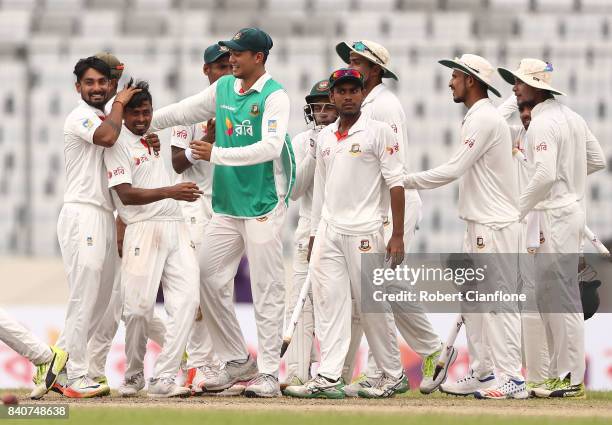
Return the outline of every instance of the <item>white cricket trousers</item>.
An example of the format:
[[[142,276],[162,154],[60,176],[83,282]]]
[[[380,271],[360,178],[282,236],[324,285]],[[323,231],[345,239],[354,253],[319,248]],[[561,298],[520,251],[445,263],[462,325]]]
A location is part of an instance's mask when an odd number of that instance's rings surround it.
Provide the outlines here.
[[[94,334],[103,318],[109,303],[113,289],[114,274],[118,256],[116,242],[115,218],[111,212],[90,204],[76,203],[65,203],[60,213],[57,226],[58,239],[68,283],[69,295],[66,313],[65,326],[58,339],[57,346],[68,352],[70,356],[67,366],[67,379],[72,380],[88,374],[89,366],[88,341]]]
[[[278,377],[285,297],[282,234],[286,211],[286,205],[281,201],[275,209],[263,217],[250,219],[235,218],[214,214],[205,231],[200,258],[201,305],[203,315],[210,333],[216,354],[221,361],[238,360],[246,359],[248,355],[247,346],[240,328],[233,305],[233,279],[245,249],[249,261],[250,279],[258,338],[257,366],[260,372]]]
[[[310,379],[311,364],[316,361],[317,354],[314,342],[314,315],[312,299],[312,287],[305,302],[294,332],[291,343],[288,348],[285,356],[287,371],[287,383],[294,376],[304,382]],[[293,273],[291,286],[288,291],[287,305],[285,317],[285,323],[289,323],[301,291],[307,276],[309,264],[307,260],[311,221],[305,217],[300,217],[294,238]]]
[[[403,305],[402,312],[394,313],[394,319],[398,330],[410,348],[423,358],[441,349],[442,341],[434,330],[421,303],[411,303],[411,306]],[[404,248],[407,253],[412,243],[421,214],[422,203],[416,190],[407,190],[406,195],[404,229]],[[356,355],[359,349],[363,333],[363,329],[357,316],[354,315],[352,320],[351,343],[342,375],[346,382],[351,382],[355,367]],[[369,349],[366,376],[372,378],[379,377],[381,373]],[[384,240],[386,245],[392,236],[392,217],[389,217],[389,221],[384,227]],[[406,312],[406,307],[410,308],[411,312]]]
[[[188,355],[186,367],[191,368],[201,367],[205,365],[214,366],[219,366],[220,362],[215,353],[209,331],[207,325],[207,321],[203,316],[195,321],[188,339],[186,350]],[[212,216],[212,211],[211,200],[209,196],[204,195],[194,202],[180,202],[184,218],[188,228],[191,239],[195,244],[198,261],[202,258],[201,254],[202,248],[202,242],[206,228]],[[228,284],[233,285],[233,275]],[[230,300],[230,306],[234,301]]]
[[[48,345],[45,344],[36,337],[22,325],[8,315],[5,310],[0,309],[0,340],[12,349],[29,360],[35,365],[39,365],[51,361],[54,356]]]
[[[522,362],[521,347],[521,320],[518,303],[505,303],[503,312],[491,311],[480,303],[474,302],[470,303],[462,302],[461,306],[464,319],[471,369],[478,378],[495,371],[498,382],[504,378],[523,380],[521,369]],[[518,286],[518,253],[520,249],[521,224],[517,222],[497,230],[485,225],[468,221],[462,250],[467,253],[492,254],[488,256],[488,262],[493,264],[487,264],[486,279],[485,283],[491,291],[501,290],[505,293],[516,293]]]
[[[382,229],[376,234],[357,236],[343,235],[335,232],[323,220],[317,231],[310,264],[315,322],[315,332],[320,342],[321,358],[318,370],[318,374],[334,380],[341,377],[351,339],[351,322],[353,302],[374,357],[376,363],[385,375],[395,378],[400,377],[403,373],[394,321],[390,306],[381,305],[388,313],[364,313],[361,308],[361,254],[365,252],[372,253],[385,253],[385,247]]]
[[[583,383],[585,371],[584,319],[581,307],[577,275],[580,244],[583,237],[585,221],[584,211],[578,201],[562,208],[541,211],[540,229],[542,233],[541,244],[536,254],[536,293],[540,310],[546,331],[550,358],[550,377],[565,378],[566,374],[571,373],[571,385]],[[571,291],[562,298],[576,303],[573,309],[563,312],[559,305],[552,304],[560,298],[555,291]],[[572,256],[565,255],[561,258],[551,254],[576,254]]]
[[[126,326],[126,353],[129,368],[126,372],[126,376],[130,376],[143,370],[147,339],[147,323],[152,320],[157,292],[161,281],[164,297],[164,306],[167,314],[166,331],[163,346],[155,365],[153,378],[174,378],[178,371],[198,304],[198,267],[193,246],[185,222],[179,221],[149,220],[128,225],[125,233],[122,266],[122,284],[125,294],[124,318]]]
[[[526,370],[526,378],[528,382],[539,383],[549,378],[549,365],[550,363],[546,332],[542,318],[537,306],[536,300],[535,261],[535,253],[527,253],[527,226],[525,221],[522,225],[522,235],[521,252],[519,256],[519,284],[520,292],[526,295],[527,300],[521,306],[522,342],[523,366]]]

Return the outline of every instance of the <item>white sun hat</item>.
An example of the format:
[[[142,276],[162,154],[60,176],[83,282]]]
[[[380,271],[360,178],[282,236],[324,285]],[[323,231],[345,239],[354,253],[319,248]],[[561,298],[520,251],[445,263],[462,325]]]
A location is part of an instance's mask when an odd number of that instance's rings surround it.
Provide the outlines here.
[[[391,60],[388,50],[380,44],[369,40],[362,40],[348,43],[346,42],[342,42],[336,45],[336,51],[343,61],[348,64],[350,63],[350,53],[353,52],[380,66],[384,69],[383,78],[392,78],[398,81],[398,77],[388,68]]]
[[[452,69],[456,69],[473,77],[485,84],[490,91],[499,97],[501,96],[498,90],[493,87],[492,82],[492,78],[495,72],[494,67],[484,58],[480,56],[472,54],[463,54],[460,58],[456,58],[453,60],[449,59],[445,59],[438,61],[441,64]]]
[[[546,90],[554,94],[560,95],[564,95],[566,94],[552,87],[551,84],[553,68],[552,64],[538,59],[529,58],[525,58],[520,61],[519,67],[515,72],[504,68],[498,68],[498,72],[504,80],[510,84],[514,85],[516,78],[528,85],[535,88]]]

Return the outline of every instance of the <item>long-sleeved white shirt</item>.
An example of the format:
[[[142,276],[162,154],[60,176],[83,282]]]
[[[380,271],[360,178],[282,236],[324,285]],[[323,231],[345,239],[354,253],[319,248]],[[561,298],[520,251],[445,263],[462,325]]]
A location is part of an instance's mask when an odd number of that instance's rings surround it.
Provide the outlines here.
[[[261,125],[262,140],[246,147],[232,147],[224,148],[217,146],[213,147],[210,160],[212,164],[235,166],[253,165],[277,159],[280,157],[287,132],[290,109],[290,103],[289,98],[285,90],[277,90],[267,97],[262,115],[262,123],[277,122],[276,127]],[[176,103],[162,108],[155,111],[151,125],[151,132],[179,125],[190,125],[205,121],[215,116],[216,106],[216,89],[217,81],[201,92]],[[236,79],[234,85],[234,89],[237,94],[245,95],[253,91],[261,92],[265,84],[271,77],[268,73],[264,73],[247,92],[242,91],[242,80]],[[223,108],[231,108],[231,105],[219,105]]]
[[[461,129],[461,147],[448,162],[435,168],[406,176],[405,183],[406,188],[432,189],[460,179],[458,207],[460,218],[489,226],[496,229],[504,227],[519,219],[518,204],[518,192],[512,158],[512,143],[508,126],[505,120],[488,99],[481,99],[470,108],[465,116]]]
[[[316,146],[316,140],[320,132],[320,128],[315,128],[303,132],[296,135],[292,140],[292,146],[294,153],[296,164],[296,176],[291,196],[291,200],[300,200],[299,214],[300,220],[310,220],[311,216],[315,169],[316,165],[316,159],[311,153],[314,146]]]
[[[372,89],[365,98],[361,106],[361,113],[372,119],[389,124],[393,132],[399,147],[400,156],[406,172],[408,172],[410,161],[408,145],[406,116],[402,106],[396,95],[383,83],[381,83]],[[422,203],[419,195],[416,190],[406,190],[405,197],[406,208],[412,208],[421,209]],[[387,190],[383,195],[383,215],[390,215],[390,198]]]
[[[521,217],[532,209],[544,210],[563,207],[583,199],[586,188],[586,176],[605,167],[605,159],[600,144],[591,132],[583,118],[568,107],[552,98],[538,104],[532,109],[530,126],[526,134],[528,148],[533,160],[534,173],[522,194],[519,202]]]
[[[514,125],[509,123],[509,127],[511,136],[513,152],[516,148],[524,155],[524,159],[514,156],[514,163],[516,167],[516,175],[519,194],[527,187],[532,169],[530,160],[531,154],[526,147],[526,129],[522,124]],[[513,115],[519,110],[515,96],[511,95],[500,105],[497,108],[506,121],[510,121]]]
[[[339,120],[321,130],[317,142],[316,164],[311,225],[311,235],[315,234],[321,218],[337,233],[348,235],[361,235],[374,233],[382,229],[383,219],[380,213],[382,186],[383,180],[388,188],[403,186],[403,164],[399,157],[402,153],[397,148],[397,143],[390,127],[386,124],[373,120],[362,114],[345,135],[338,134]]]

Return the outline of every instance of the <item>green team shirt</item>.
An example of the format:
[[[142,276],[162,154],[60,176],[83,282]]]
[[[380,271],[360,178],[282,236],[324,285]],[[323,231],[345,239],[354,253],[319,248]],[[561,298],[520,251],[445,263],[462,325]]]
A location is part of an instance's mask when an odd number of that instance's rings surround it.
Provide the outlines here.
[[[274,209],[280,201],[279,194],[285,195],[283,201],[287,204],[295,178],[295,161],[288,134],[286,135],[280,158],[254,165],[238,166],[215,165],[213,174],[212,195],[212,206],[215,213],[240,218],[254,218],[264,216]],[[269,95],[284,88],[272,78],[267,81],[260,92],[254,90],[247,94],[240,95],[235,92],[234,87],[236,78],[232,75],[223,77],[217,81],[216,94],[216,145],[222,148],[245,147],[261,141],[262,135],[262,118],[266,100]],[[275,168],[282,171],[285,179],[279,179],[275,175]],[[275,120],[265,125],[277,125]]]

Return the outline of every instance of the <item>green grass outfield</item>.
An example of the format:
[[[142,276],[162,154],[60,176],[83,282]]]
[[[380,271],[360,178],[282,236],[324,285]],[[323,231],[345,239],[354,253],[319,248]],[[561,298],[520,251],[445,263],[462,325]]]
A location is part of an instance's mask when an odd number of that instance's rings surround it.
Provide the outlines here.
[[[71,401],[52,394],[44,398],[44,404],[68,403],[70,408],[70,419],[50,420],[46,419],[26,420],[0,419],[0,425],[38,424],[133,425],[144,424],[148,425],[165,424],[177,425],[190,424],[263,425],[289,424],[293,425],[310,424],[322,425],[327,424],[350,425],[425,424],[429,425],[448,424],[466,425],[553,424],[612,424],[612,392],[589,392],[586,400],[544,400],[540,399],[499,401],[452,397],[441,394],[423,396],[415,392],[411,392],[406,395],[384,400],[347,399],[343,400],[300,400],[285,398],[265,400],[259,399],[206,397],[192,398],[180,400],[151,400],[143,396],[133,399],[123,399],[116,397]],[[19,391],[20,405],[30,404],[23,391]]]

